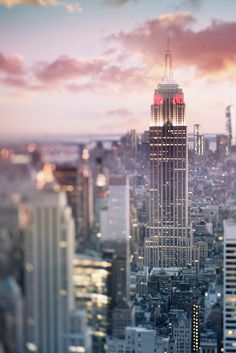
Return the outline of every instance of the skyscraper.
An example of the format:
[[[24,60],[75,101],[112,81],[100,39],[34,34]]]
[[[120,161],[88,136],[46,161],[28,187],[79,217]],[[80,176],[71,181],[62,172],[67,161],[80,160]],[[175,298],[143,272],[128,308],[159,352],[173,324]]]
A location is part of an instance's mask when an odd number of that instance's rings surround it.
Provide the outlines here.
[[[230,151],[232,147],[235,149],[236,143],[236,116],[235,107],[231,105],[230,105],[226,107],[226,132],[228,139],[228,147]]]
[[[124,298],[129,300],[130,278],[130,266],[129,262],[130,252],[129,242],[130,230],[130,190],[129,179],[127,176],[119,175],[111,175],[109,181],[109,187],[108,204],[107,209],[103,209],[101,212],[101,245],[102,249],[112,249],[115,251],[116,259],[115,263],[116,271],[116,296],[115,300],[116,304]]]
[[[194,151],[195,155],[203,155],[204,149],[204,136],[201,134],[200,129],[200,125],[198,124],[194,124]]]
[[[145,254],[144,258],[145,264],[150,267],[184,267],[191,262],[191,229],[188,214],[188,160],[187,137],[187,129],[185,117],[185,106],[183,90],[179,86],[173,79],[172,68],[172,57],[171,52],[168,48],[165,55],[165,71],[163,79],[155,90],[153,103],[151,107],[150,140],[150,200],[149,217],[148,234],[145,240]]]
[[[72,264],[75,232],[71,209],[67,205],[66,195],[63,193],[58,193],[52,190],[43,189],[37,192],[30,206],[32,216],[30,225],[25,240],[25,277],[26,283],[25,287],[26,293],[25,302],[25,306],[26,352],[51,353],[63,353],[68,351],[69,315],[73,307],[72,272]]]
[[[232,352],[236,352],[236,320],[235,322],[236,314],[235,315],[236,308],[236,298],[235,294],[236,290],[236,221],[232,219],[224,220],[224,285],[224,353]]]

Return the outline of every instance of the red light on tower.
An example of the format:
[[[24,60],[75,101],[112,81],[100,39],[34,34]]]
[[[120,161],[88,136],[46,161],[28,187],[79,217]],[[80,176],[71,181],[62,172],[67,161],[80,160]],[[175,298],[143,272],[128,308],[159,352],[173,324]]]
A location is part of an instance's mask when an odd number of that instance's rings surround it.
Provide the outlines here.
[[[161,95],[159,94],[154,94],[154,105],[162,105],[164,101]]]
[[[177,93],[173,99],[173,104],[183,104],[184,102],[184,97],[183,93],[178,93],[178,95]]]

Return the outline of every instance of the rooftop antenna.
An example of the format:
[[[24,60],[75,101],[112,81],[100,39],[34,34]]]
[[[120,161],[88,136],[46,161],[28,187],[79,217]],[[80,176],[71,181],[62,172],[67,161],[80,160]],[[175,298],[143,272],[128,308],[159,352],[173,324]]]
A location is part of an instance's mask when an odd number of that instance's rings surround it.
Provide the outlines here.
[[[163,79],[163,81],[173,81],[172,63],[172,53],[170,47],[170,30],[168,30],[167,43],[167,48],[165,54],[165,69]]]

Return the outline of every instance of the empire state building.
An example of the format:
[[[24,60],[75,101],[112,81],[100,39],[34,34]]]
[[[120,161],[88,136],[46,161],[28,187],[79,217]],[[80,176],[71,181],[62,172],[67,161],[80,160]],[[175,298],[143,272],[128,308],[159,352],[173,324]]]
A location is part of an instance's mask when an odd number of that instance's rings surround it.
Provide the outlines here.
[[[154,267],[168,268],[173,267],[185,267],[191,263],[191,228],[188,215],[188,158],[187,135],[187,129],[185,117],[185,107],[184,94],[182,88],[174,81],[172,71],[172,57],[171,52],[168,48],[165,55],[165,72],[162,80],[155,89],[153,103],[151,107],[150,138],[150,196],[148,234],[145,239],[144,252],[144,262],[150,269]]]

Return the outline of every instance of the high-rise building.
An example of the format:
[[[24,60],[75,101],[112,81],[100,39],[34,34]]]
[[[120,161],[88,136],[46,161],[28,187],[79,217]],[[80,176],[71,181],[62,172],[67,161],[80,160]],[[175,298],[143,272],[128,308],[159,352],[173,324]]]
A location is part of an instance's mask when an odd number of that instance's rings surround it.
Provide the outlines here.
[[[224,353],[231,353],[236,352],[236,294],[235,296],[236,290],[236,221],[232,219],[224,220]]]
[[[218,160],[222,162],[225,158],[227,154],[227,150],[228,140],[227,136],[222,134],[220,134],[216,136],[216,155]]]
[[[203,155],[204,151],[204,137],[201,133],[200,130],[200,126],[199,124],[195,124],[194,127],[194,151],[195,155]]]
[[[102,158],[97,156],[96,161],[96,169],[94,181],[94,215],[95,229],[97,233],[100,233],[101,229],[101,222],[100,218],[101,216],[101,212],[103,209],[107,209],[108,192],[109,178],[109,174],[107,168],[104,167]]]
[[[113,311],[112,317],[113,333],[113,337],[121,339],[125,339],[125,328],[129,326],[135,326],[135,313],[134,306],[130,303],[123,299],[116,307]]]
[[[228,139],[228,147],[230,151],[231,149],[231,147],[236,146],[236,116],[235,107],[231,105],[230,105],[226,107],[226,132]]]
[[[77,220],[78,228],[78,250],[81,251],[88,245],[91,235],[91,230],[93,226],[93,184],[92,175],[88,163],[89,157],[89,153],[87,149],[83,149],[81,157],[81,164],[79,167],[77,179],[78,187],[78,216]]]
[[[200,330],[199,311],[199,304],[195,303],[194,302],[192,309],[192,353],[199,353],[200,347]]]
[[[71,352],[91,353],[92,351],[92,345],[91,332],[89,328],[88,327],[87,322],[86,311],[84,310],[73,310],[70,316],[70,330],[67,338],[68,340],[68,353]]]
[[[117,305],[123,298],[129,300],[130,280],[130,265],[129,261],[130,253],[129,239],[130,233],[130,198],[129,181],[128,177],[116,175],[118,176],[110,176],[109,183],[109,187],[108,204],[107,209],[103,209],[101,212],[101,245],[103,249],[112,249],[115,251],[116,259],[115,263],[116,271],[116,297],[114,301]]]
[[[182,88],[173,80],[172,67],[172,57],[171,52],[168,48],[165,55],[165,73],[154,94],[154,101],[151,107],[150,140],[150,203],[148,233],[145,242],[145,253],[144,258],[145,264],[151,268],[156,267],[184,267],[191,262],[191,228],[188,213],[188,158],[187,135],[187,129],[185,117],[185,109],[184,94]]]
[[[113,257],[108,258],[104,252],[104,258],[92,256],[88,256],[84,254],[77,255],[73,261],[74,267],[73,281],[74,285],[75,304],[77,308],[86,310],[87,320],[88,324],[91,328],[91,334],[93,342],[93,352],[104,352],[105,338],[108,334],[111,334],[112,308],[113,272]]]
[[[75,232],[73,219],[71,209],[67,204],[66,195],[46,188],[36,192],[30,205],[31,215],[31,220],[25,240],[25,289],[26,293],[25,300],[25,346],[26,352],[51,353],[63,353],[68,352],[68,343],[67,339],[69,331],[69,323],[70,313],[73,308],[72,269],[72,264],[74,249],[74,242]]]
[[[53,174],[59,185],[60,185],[61,191],[63,191],[67,194],[68,203],[72,210],[72,214],[75,222],[76,232],[77,234],[78,228],[77,224],[78,202],[77,177],[78,172],[77,169],[78,169],[77,165],[65,164],[61,164],[63,165],[56,165],[55,170],[54,168]]]

